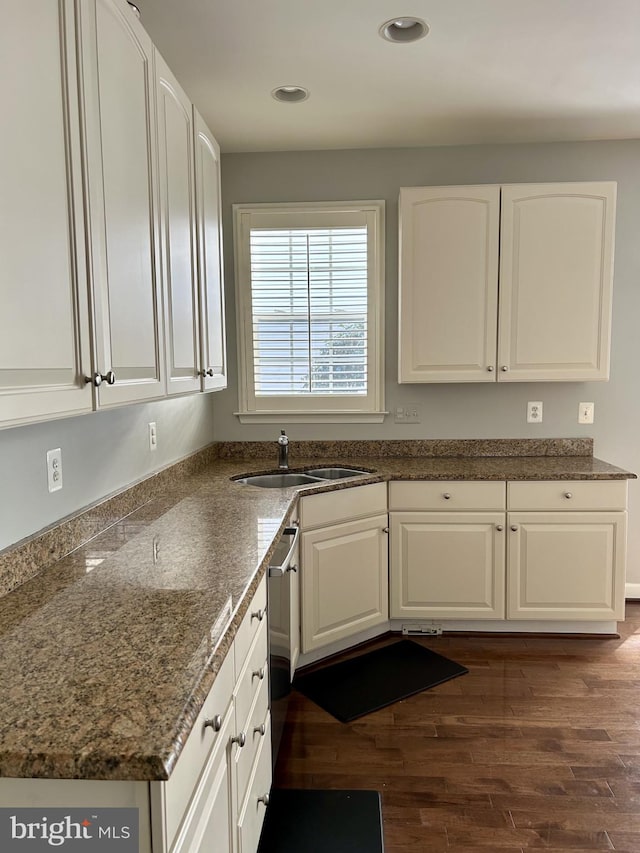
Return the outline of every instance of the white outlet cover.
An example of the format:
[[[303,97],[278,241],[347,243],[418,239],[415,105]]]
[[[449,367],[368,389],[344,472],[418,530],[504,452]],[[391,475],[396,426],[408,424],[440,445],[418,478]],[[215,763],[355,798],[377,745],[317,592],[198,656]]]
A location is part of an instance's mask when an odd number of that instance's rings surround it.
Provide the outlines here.
[[[543,419],[543,401],[529,401],[527,404],[527,423],[541,423]]]
[[[47,470],[48,492],[54,492],[63,489],[62,466],[61,448],[51,450],[47,451],[46,458]]]

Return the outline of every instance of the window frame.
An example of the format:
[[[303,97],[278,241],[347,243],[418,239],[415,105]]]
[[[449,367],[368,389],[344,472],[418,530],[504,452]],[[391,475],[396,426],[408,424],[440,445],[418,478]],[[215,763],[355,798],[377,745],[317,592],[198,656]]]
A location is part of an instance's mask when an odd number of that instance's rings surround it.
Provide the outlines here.
[[[288,423],[378,423],[384,421],[384,364],[385,200],[362,201],[332,202],[233,204],[234,262],[238,351],[238,380],[239,408],[235,414],[242,423],[276,423],[286,418]],[[256,395],[254,377],[253,325],[250,267],[250,233],[252,227],[278,228],[346,226],[367,224],[367,394],[320,395],[316,394]]]

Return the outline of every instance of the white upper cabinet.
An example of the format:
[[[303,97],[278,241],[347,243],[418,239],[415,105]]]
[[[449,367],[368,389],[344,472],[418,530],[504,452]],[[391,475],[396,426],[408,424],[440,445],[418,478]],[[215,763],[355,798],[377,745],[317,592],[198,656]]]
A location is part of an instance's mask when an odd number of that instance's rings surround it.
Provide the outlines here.
[[[450,382],[495,381],[498,280],[498,245],[500,202],[500,188],[496,186],[402,188],[400,192],[400,227],[399,382]]]
[[[76,5],[79,19],[83,81],[85,154],[87,162],[87,204],[90,238],[94,317],[95,372],[98,376],[97,400],[101,407],[163,396],[165,392],[159,274],[157,207],[154,178],[156,155],[155,80],[152,43],[125,0],[84,0]]]
[[[161,251],[164,306],[167,388],[169,394],[199,391],[201,386],[199,361],[200,353],[196,252],[194,160],[193,155],[193,106],[157,50],[155,54],[157,100]]]
[[[500,279],[499,360],[501,381],[566,380],[570,381],[605,380],[609,378],[609,364],[616,184],[611,182],[590,183],[540,184],[503,186],[502,194]]]
[[[402,188],[400,195],[399,382],[537,381],[580,381],[609,379],[609,363],[616,187],[612,182],[461,187]]]
[[[81,177],[73,5],[71,0],[35,0],[27,4],[6,4],[0,34],[0,85],[3,119],[0,140],[0,276],[0,425],[9,426],[45,418],[87,412],[92,408],[92,389],[83,379],[90,371],[89,329],[82,213]]]
[[[194,108],[195,142],[195,159],[198,253],[198,269],[200,284],[200,300],[203,390],[217,390],[227,387],[227,377],[225,332],[220,185],[220,157],[218,144],[197,111]]]

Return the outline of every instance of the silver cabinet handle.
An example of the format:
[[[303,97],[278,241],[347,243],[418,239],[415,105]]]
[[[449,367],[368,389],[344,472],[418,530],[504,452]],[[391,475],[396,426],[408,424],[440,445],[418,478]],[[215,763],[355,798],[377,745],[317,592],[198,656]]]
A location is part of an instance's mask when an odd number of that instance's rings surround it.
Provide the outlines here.
[[[264,723],[263,723],[253,729],[253,733],[259,733],[263,738],[266,732],[266,727]]]
[[[84,377],[86,384],[92,383],[95,387],[99,387],[104,382],[109,385],[115,384],[116,379],[114,371],[110,370],[105,374],[101,374],[100,372],[96,372],[90,377]]]
[[[221,715],[216,715],[210,719],[205,719],[204,723],[204,727],[211,727],[215,733],[221,730],[223,719]]]
[[[256,670],[252,672],[252,681],[256,676],[259,680],[263,680],[265,676],[265,669],[266,668],[262,667],[258,670]]]
[[[496,525],[496,529],[498,532],[502,532],[504,530],[504,526],[500,524],[498,525]]]
[[[263,608],[259,610],[251,613],[251,619],[252,621],[255,617],[260,622],[262,621],[264,617],[266,612]]]
[[[494,370],[494,366],[492,365],[490,365],[486,367],[487,372],[493,372]]]
[[[511,531],[516,532],[517,532],[518,528],[518,526],[516,525],[511,525]]]
[[[270,801],[270,797],[269,793],[265,793],[265,794],[257,798],[258,803],[261,803],[264,804],[266,808],[268,806]]]
[[[212,377],[214,376],[214,372],[213,368],[209,368],[204,371],[204,372],[206,376]]]
[[[509,369],[510,368],[506,365],[502,365],[501,367],[501,371],[503,372],[507,372]]]
[[[388,527],[383,527],[382,530],[383,533],[389,533],[390,528]]]
[[[243,748],[246,743],[246,735],[244,732],[240,732],[237,736],[231,739],[231,743],[238,743],[239,748]]]
[[[566,492],[565,491],[564,496],[566,499],[571,499],[573,496],[571,492]]]
[[[451,498],[451,494],[447,492],[443,493],[443,498],[446,500],[450,500]]]
[[[297,573],[298,569],[296,565],[292,564],[287,568],[287,570],[285,571],[290,572]]]

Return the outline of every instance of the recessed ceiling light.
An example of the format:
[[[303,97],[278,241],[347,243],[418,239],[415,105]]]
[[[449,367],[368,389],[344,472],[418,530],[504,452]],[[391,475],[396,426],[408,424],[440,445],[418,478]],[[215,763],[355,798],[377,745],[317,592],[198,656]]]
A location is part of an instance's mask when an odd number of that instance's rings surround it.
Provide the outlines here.
[[[429,26],[424,20],[410,16],[405,16],[392,19],[381,25],[378,32],[382,38],[395,43],[409,43],[420,39],[426,36],[429,32]]]
[[[294,103],[303,101],[309,98],[310,93],[306,88],[298,86],[282,86],[274,89],[271,93],[272,97],[279,101],[289,103]]]

